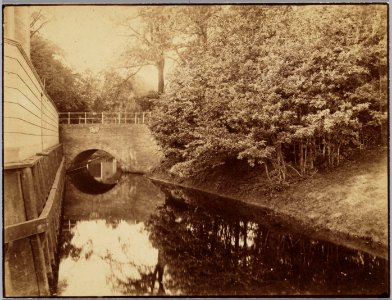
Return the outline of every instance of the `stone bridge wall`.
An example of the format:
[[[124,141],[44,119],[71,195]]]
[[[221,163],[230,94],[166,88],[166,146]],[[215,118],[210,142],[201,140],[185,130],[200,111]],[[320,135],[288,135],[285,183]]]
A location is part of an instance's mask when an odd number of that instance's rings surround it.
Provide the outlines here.
[[[160,149],[148,128],[146,124],[78,124],[70,125],[60,125],[60,140],[62,140],[67,169],[71,166],[72,162],[76,156],[86,150],[95,149],[103,150],[114,156],[121,164],[123,171],[147,173],[159,164],[162,157]]]

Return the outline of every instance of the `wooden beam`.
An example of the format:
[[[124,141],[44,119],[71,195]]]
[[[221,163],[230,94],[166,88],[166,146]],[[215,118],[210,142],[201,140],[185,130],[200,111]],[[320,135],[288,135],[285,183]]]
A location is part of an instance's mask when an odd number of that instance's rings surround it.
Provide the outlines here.
[[[46,156],[52,151],[62,146],[62,142],[58,144],[49,148],[30,158],[19,162],[8,163],[4,164],[4,170],[19,169],[28,168],[26,167],[31,167],[37,163],[41,158],[42,156]]]
[[[46,219],[38,218],[37,219],[31,220],[24,222],[11,225],[4,228],[4,243],[8,243],[17,240],[25,238],[44,232],[48,229]]]
[[[56,196],[57,185],[59,184],[61,178],[64,174],[63,170],[65,166],[65,160],[64,157],[58,169],[53,185],[53,186],[50,192],[44,208],[39,217],[39,218],[34,219],[4,227],[4,243],[9,243],[9,242],[21,239],[45,232],[49,227],[47,223],[51,216],[53,212],[54,204]]]

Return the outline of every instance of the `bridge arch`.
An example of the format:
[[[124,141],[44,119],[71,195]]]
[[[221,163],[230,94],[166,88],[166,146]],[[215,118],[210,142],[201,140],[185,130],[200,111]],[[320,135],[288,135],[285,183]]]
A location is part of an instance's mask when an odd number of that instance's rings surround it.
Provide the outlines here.
[[[102,194],[111,190],[118,182],[121,177],[122,171],[116,158],[109,153],[98,149],[90,149],[80,153],[74,158],[68,171],[68,174],[71,182],[82,192],[86,194]]]
[[[89,159],[92,155],[98,151],[102,151],[105,152],[113,157],[117,161],[119,166],[121,167],[124,163],[125,162],[122,162],[117,153],[114,154],[104,149],[92,148],[90,149],[86,149],[79,153],[74,157],[71,157],[70,160],[69,169],[72,169],[79,166],[83,164],[87,164]]]
[[[145,173],[150,171],[160,163],[162,156],[161,150],[154,139],[147,125],[143,124],[62,124],[60,127],[60,136],[63,146],[67,170],[71,167],[73,161],[80,153],[94,149],[99,149],[111,154],[122,165],[122,170],[126,172]]]

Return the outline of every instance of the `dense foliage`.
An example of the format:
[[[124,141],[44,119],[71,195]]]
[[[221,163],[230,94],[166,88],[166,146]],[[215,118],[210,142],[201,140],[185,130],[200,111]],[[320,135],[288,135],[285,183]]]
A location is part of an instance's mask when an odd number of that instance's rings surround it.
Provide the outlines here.
[[[285,181],[289,171],[303,176],[314,171],[318,163],[336,167],[352,148],[361,148],[373,143],[381,143],[385,137],[387,102],[386,88],[387,76],[387,37],[386,6],[382,5],[319,5],[315,6],[235,6],[215,8],[193,7],[200,10],[199,19],[187,18],[184,11],[177,12],[183,22],[188,22],[190,29],[193,23],[204,29],[188,35],[189,46],[180,53],[181,59],[166,91],[158,103],[151,128],[172,166],[171,171],[182,176],[188,176],[235,159],[245,160],[252,166],[263,166],[268,177],[277,181]]]
[[[76,77],[72,70],[64,65],[60,60],[61,54],[61,50],[55,45],[38,34],[36,34],[31,39],[31,60],[49,95],[53,100],[59,111],[70,111],[74,110],[84,111],[88,109],[88,104],[80,97],[79,90],[79,85]]]
[[[45,39],[38,33],[31,38],[31,60],[49,95],[53,100],[56,106],[59,111],[76,111],[80,112],[93,110],[96,111],[135,111],[140,110],[140,106],[136,103],[135,88],[135,84],[132,78],[125,78],[112,70],[108,70],[99,74],[94,74],[88,70],[81,74],[73,70],[65,64],[61,49],[51,42]]]

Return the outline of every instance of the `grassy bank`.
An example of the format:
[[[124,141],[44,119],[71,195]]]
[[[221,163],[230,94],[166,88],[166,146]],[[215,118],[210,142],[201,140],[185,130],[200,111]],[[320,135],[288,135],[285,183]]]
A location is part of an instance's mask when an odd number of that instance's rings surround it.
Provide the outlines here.
[[[387,150],[379,148],[365,151],[350,160],[344,162],[338,169],[319,171],[310,177],[303,179],[293,177],[289,186],[282,188],[272,187],[261,170],[257,170],[235,163],[218,168],[209,173],[186,179],[178,178],[169,174],[163,169],[157,170],[152,174],[152,178],[179,184],[238,199],[251,204],[271,209],[280,215],[286,215],[287,221],[300,228],[303,232],[319,238],[329,240],[362,250],[386,258],[388,254],[388,174]]]

